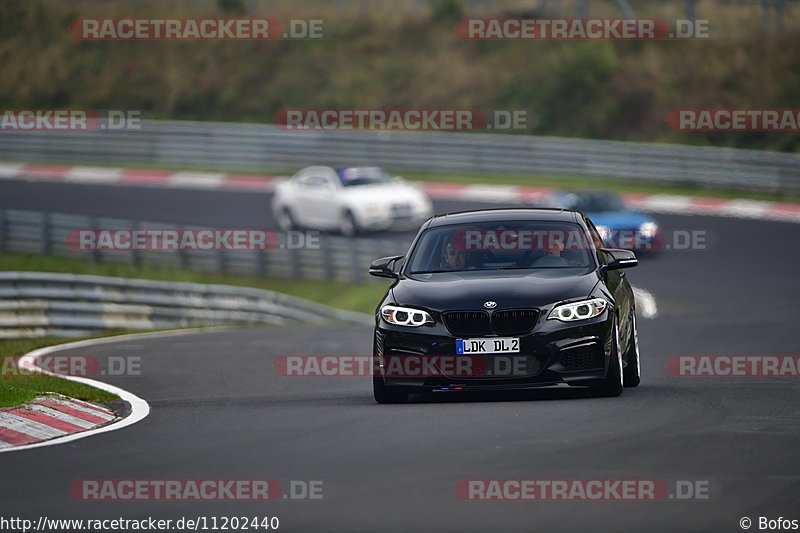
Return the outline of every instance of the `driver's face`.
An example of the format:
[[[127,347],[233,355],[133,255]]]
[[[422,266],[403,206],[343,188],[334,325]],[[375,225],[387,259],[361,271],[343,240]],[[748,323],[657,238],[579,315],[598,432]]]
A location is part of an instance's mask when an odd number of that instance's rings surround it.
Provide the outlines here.
[[[448,243],[446,247],[445,254],[445,260],[447,264],[450,268],[456,269],[460,269],[464,268],[466,261],[466,251],[456,249],[451,243]]]
[[[545,256],[553,256],[560,257],[561,253],[564,249],[563,243],[559,242],[553,242],[546,245],[543,251]]]

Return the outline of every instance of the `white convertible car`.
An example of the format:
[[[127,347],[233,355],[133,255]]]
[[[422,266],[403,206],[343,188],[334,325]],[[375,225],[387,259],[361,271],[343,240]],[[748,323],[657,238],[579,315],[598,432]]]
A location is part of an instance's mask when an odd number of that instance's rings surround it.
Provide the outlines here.
[[[286,231],[297,228],[332,229],[350,236],[362,231],[415,229],[433,214],[431,201],[425,193],[398,177],[392,177],[378,167],[353,167],[336,169],[324,166],[312,166],[303,169],[292,177],[279,181],[274,188],[273,211],[281,228]]]

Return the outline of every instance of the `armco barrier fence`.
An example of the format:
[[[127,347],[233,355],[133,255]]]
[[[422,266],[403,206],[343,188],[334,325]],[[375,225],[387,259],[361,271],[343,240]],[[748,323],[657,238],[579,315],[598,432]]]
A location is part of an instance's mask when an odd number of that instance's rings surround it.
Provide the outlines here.
[[[199,251],[140,251],[134,250],[116,251],[82,251],[69,247],[67,237],[70,231],[93,229],[181,229],[185,227],[173,224],[81,215],[8,209],[0,209],[0,253],[24,253],[73,257],[101,262],[118,262],[141,265],[168,266],[199,271],[267,277],[348,281],[358,283],[372,279],[367,272],[371,261],[382,256],[405,254],[411,241],[362,238],[352,239],[326,234],[319,235],[319,246],[298,248],[288,247],[263,251],[235,251],[229,250]]]
[[[517,173],[545,172],[609,177],[647,182],[723,187],[778,193],[800,193],[800,155],[751,150],[518,135],[476,133],[388,132],[356,131],[287,131],[268,125],[172,121],[143,121],[140,130],[112,131],[22,131],[0,130],[0,159],[16,161],[104,162],[121,165],[144,164],[231,169],[235,168],[289,170],[312,164],[340,166],[357,165],[379,165],[398,171]]]
[[[282,294],[260,289],[222,285],[209,285],[42,272],[0,272],[0,338],[46,337],[78,337],[109,329],[152,329],[181,327],[197,325],[276,324],[340,321],[365,324],[370,322],[368,315],[338,310]]]

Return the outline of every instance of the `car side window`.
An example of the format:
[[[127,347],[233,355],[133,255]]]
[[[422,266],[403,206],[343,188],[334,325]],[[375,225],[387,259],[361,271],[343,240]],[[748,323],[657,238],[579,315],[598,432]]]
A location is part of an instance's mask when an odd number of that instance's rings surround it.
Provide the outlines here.
[[[309,176],[304,178],[302,182],[303,186],[308,188],[317,190],[326,188],[328,185],[328,181],[324,177],[318,176]]]

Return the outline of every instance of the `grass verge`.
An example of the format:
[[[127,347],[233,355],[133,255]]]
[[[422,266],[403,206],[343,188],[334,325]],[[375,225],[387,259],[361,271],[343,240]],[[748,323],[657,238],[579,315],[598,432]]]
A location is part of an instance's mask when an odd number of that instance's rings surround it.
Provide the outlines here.
[[[32,400],[38,395],[42,393],[52,392],[62,394],[77,399],[101,403],[110,401],[119,400],[118,396],[90,386],[43,374],[32,374],[22,371],[18,371],[15,360],[17,357],[36,349],[81,339],[69,339],[45,337],[33,339],[13,339],[0,341],[0,386],[0,407],[10,407],[17,406]],[[127,331],[109,332],[109,334],[130,333]],[[98,336],[85,338],[98,338]],[[102,337],[109,335],[105,333]]]

